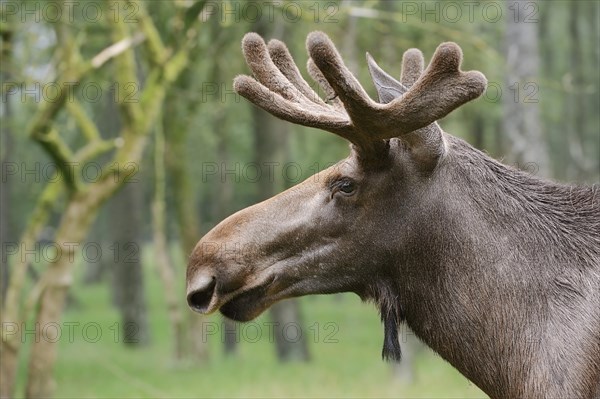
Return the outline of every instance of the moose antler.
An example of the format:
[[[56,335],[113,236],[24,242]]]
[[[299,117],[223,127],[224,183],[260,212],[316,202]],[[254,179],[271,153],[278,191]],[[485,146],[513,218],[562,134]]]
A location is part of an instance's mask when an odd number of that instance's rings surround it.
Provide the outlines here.
[[[377,90],[380,102],[386,104],[405,94],[417,81],[421,75],[424,69],[424,60],[422,52],[417,49],[408,49],[403,55],[401,77],[401,83],[381,69],[367,52],[367,59],[370,73]],[[413,158],[416,159],[423,168],[431,168],[435,166],[440,156],[445,152],[446,148],[443,131],[435,121],[429,125],[404,135],[402,140],[406,141],[412,152]]]
[[[247,62],[255,78],[243,75],[235,78],[234,87],[237,92],[261,108],[282,119],[301,125],[323,129],[343,137],[357,146],[363,156],[369,156],[382,148],[383,140],[406,135],[431,124],[465,103],[480,96],[485,89],[487,81],[481,73],[476,71],[462,72],[460,68],[462,53],[459,46],[450,42],[441,44],[436,50],[426,70],[421,73],[423,68],[422,55],[418,50],[410,50],[404,55],[402,82],[395,98],[382,99],[383,104],[373,101],[345,65],[331,40],[323,32],[311,32],[307,39],[307,48],[310,58],[308,65],[309,72],[319,83],[332,100],[332,104],[325,103],[310,87],[302,77],[288,50],[282,42],[272,39],[267,46],[261,37],[254,33],[247,33],[242,42],[242,48]],[[377,73],[384,72],[372,61]],[[374,68],[370,65],[372,74]]]

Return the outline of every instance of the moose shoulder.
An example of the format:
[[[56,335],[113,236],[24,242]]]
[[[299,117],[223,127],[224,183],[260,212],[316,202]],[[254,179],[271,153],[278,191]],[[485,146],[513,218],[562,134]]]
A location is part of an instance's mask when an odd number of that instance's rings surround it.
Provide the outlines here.
[[[600,397],[600,188],[592,186],[563,185],[539,179],[503,165],[459,139],[443,132],[436,121],[461,105],[482,95],[487,82],[481,72],[461,72],[462,50],[454,43],[440,44],[426,70],[421,52],[412,48],[404,54],[400,81],[385,73],[368,55],[368,65],[380,98],[374,102],[346,67],[327,35],[313,31],[307,40],[309,74],[322,86],[329,100],[323,101],[304,80],[284,44],[274,39],[267,44],[253,32],[243,37],[243,52],[255,78],[240,75],[235,81],[235,89],[254,104],[287,121],[332,132],[351,142],[351,153],[345,160],[274,197],[230,216],[200,240],[190,258],[187,273],[188,304],[199,313],[210,313],[219,309],[227,317],[242,321],[253,319],[277,300],[309,294],[352,292],[378,305],[384,325],[383,357],[399,359],[401,353],[397,334],[399,323],[406,322],[422,340],[493,398]]]

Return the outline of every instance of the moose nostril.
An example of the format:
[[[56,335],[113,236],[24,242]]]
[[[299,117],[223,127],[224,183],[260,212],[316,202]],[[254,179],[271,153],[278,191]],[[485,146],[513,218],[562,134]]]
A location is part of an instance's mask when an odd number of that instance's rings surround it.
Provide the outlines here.
[[[188,305],[195,311],[200,313],[204,313],[206,312],[211,301],[215,290],[216,282],[214,277],[206,281],[194,290],[188,294],[187,299]]]

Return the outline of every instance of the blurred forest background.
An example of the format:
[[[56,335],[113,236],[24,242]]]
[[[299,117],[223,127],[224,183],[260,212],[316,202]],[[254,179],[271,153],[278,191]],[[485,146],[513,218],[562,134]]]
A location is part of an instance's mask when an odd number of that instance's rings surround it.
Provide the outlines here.
[[[364,56],[368,50],[385,70],[398,76],[402,51],[418,46],[428,59],[441,41],[457,41],[465,53],[463,68],[483,71],[490,83],[484,96],[440,121],[443,128],[507,163],[543,177],[572,182],[598,183],[600,174],[599,9],[598,1],[248,1],[14,1],[0,0],[2,49],[1,155],[2,327],[1,396],[58,397],[342,397],[482,397],[486,396],[430,351],[421,348],[408,330],[401,333],[406,360],[397,366],[379,360],[383,333],[375,309],[351,295],[303,298],[280,303],[254,323],[238,326],[217,316],[201,317],[186,309],[184,289],[186,258],[199,238],[225,216],[283,190],[348,155],[348,144],[330,134],[283,123],[255,108],[233,92],[232,77],[248,72],[240,48],[241,37],[250,30],[286,42],[304,74],[307,57],[303,43],[309,31],[324,30],[338,47],[349,67],[374,97]]]

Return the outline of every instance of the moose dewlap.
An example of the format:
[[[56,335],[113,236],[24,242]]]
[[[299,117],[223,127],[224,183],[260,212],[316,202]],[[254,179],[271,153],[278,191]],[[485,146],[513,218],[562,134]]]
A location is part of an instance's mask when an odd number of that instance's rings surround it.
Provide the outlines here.
[[[546,181],[506,166],[442,130],[436,121],[485,92],[486,79],[480,72],[461,72],[462,51],[455,43],[440,44],[426,69],[421,51],[414,49],[404,52],[400,81],[386,73],[367,54],[368,66],[380,100],[374,102],[344,64],[328,36],[315,31],[307,37],[308,72],[320,85],[327,97],[323,101],[304,80],[283,42],[272,40],[267,45],[258,34],[248,33],[241,46],[253,76],[238,76],[233,84],[237,92],[259,107],[286,121],[335,133],[352,143],[349,157],[279,195],[231,215],[202,238],[191,255],[187,271],[187,296],[189,305],[201,314],[219,311],[233,320],[252,320],[276,301],[308,294],[352,292],[378,305],[384,326],[383,357],[400,359],[398,324],[406,322],[423,341],[493,398],[600,398],[600,187],[567,185]]]

